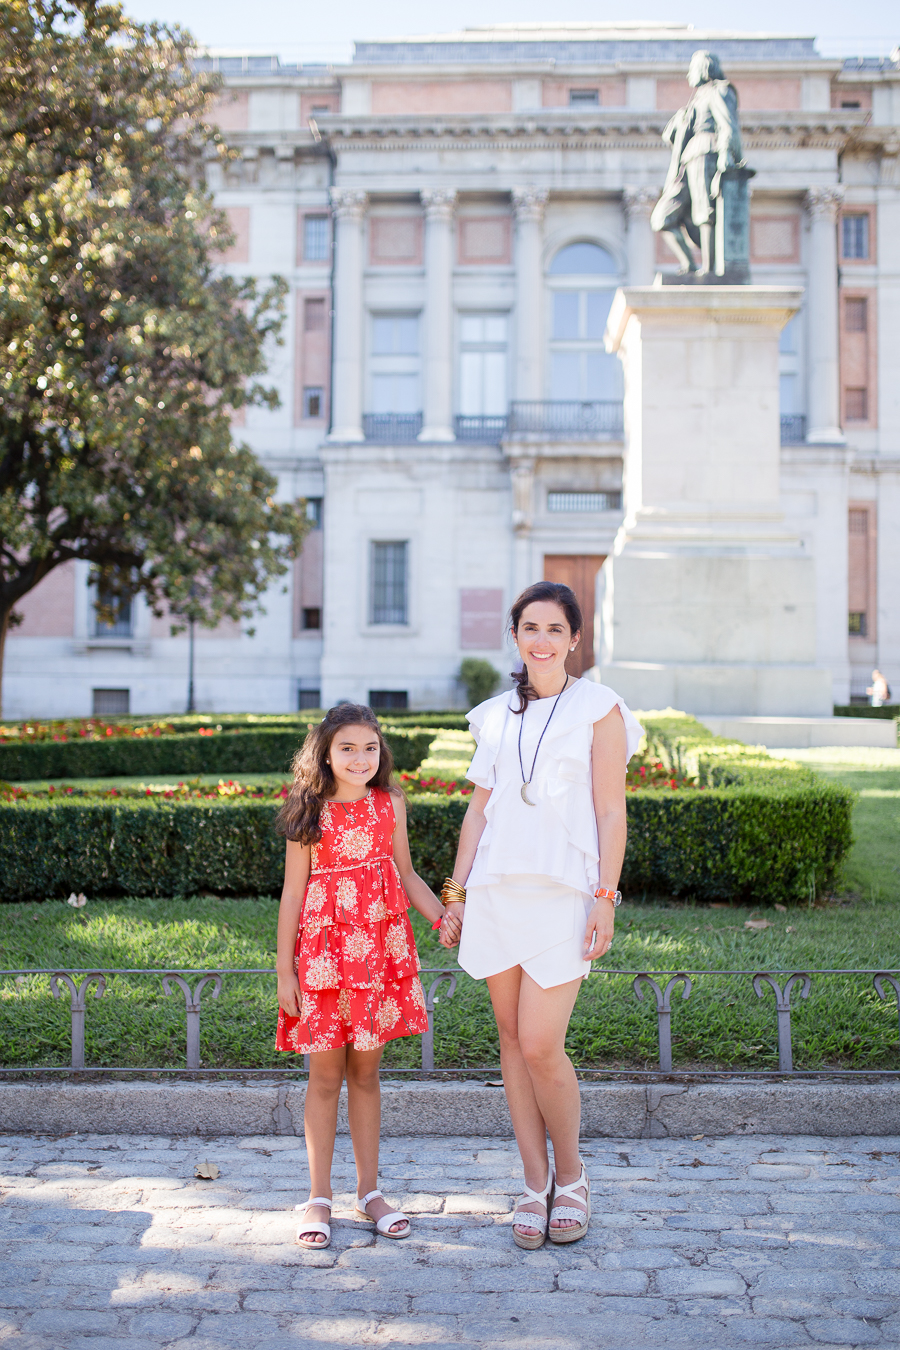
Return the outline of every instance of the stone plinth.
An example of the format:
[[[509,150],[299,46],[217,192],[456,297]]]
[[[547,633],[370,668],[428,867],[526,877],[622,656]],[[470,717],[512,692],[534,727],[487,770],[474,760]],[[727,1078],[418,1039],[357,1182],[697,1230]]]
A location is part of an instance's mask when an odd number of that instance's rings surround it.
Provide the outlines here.
[[[779,332],[800,306],[802,292],[794,287],[713,286],[621,288],[613,301],[606,336],[608,350],[618,352],[625,371],[625,519],[600,576],[597,626],[599,675],[636,707],[676,706],[694,712],[822,716],[831,713],[831,676],[816,666],[815,566],[797,537],[786,528],[780,504]]]

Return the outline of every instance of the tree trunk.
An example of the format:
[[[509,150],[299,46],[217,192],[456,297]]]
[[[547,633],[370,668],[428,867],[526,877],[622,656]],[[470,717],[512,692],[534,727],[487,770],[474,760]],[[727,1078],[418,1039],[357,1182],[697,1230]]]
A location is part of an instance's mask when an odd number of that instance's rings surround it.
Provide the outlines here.
[[[9,622],[12,611],[11,607],[4,611],[0,612],[0,717],[2,717],[3,707],[2,702],[3,676],[5,643],[9,627]]]

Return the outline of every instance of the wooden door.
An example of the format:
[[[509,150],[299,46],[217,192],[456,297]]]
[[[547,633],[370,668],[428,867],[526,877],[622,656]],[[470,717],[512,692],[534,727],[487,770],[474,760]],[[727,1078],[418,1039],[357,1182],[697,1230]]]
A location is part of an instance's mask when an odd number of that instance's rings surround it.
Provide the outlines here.
[[[585,628],[577,650],[567,659],[567,669],[570,674],[577,677],[594,665],[594,619],[596,584],[596,577],[605,560],[605,555],[544,555],[544,579],[569,586],[575,593],[584,614]]]

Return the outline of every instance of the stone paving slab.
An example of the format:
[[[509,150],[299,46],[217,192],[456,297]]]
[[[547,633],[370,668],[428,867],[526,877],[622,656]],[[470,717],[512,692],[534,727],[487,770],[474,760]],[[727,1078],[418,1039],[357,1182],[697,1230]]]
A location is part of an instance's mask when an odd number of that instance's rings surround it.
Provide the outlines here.
[[[411,1212],[414,1235],[403,1243],[383,1239],[350,1216],[355,1176],[348,1139],[338,1138],[332,1246],[310,1254],[294,1244],[294,1204],[309,1193],[302,1140],[270,1136],[186,1138],[72,1133],[64,1135],[0,1135],[0,1342],[5,1350],[317,1350],[327,1347],[484,1347],[488,1350],[607,1350],[786,1350],[797,1345],[827,1350],[900,1346],[900,1138],[772,1136],[584,1140],[583,1152],[592,1180],[594,1218],[583,1242],[523,1253],[512,1242],[510,1222],[522,1178],[512,1140],[494,1137],[387,1137],[382,1145],[382,1178],[388,1197]],[[215,1182],[194,1180],[194,1166],[209,1159],[222,1170]]]

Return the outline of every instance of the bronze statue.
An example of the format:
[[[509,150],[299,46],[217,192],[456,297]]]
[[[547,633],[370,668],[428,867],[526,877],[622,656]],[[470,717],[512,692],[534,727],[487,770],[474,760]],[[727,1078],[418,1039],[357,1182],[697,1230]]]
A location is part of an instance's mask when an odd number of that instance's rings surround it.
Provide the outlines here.
[[[736,169],[744,172],[733,176],[740,180],[745,211],[748,216],[746,178],[752,175],[744,166],[739,122],[736,89],[725,78],[717,56],[705,51],[696,51],[691,58],[687,81],[694,91],[686,105],[677,111],[663,131],[663,139],[673,147],[664,190],[651,215],[652,230],[662,233],[680,263],[679,273],[703,276],[728,274],[727,259],[715,257],[714,231],[723,193],[723,176]],[[698,271],[689,246],[690,240],[701,249],[701,265]]]

